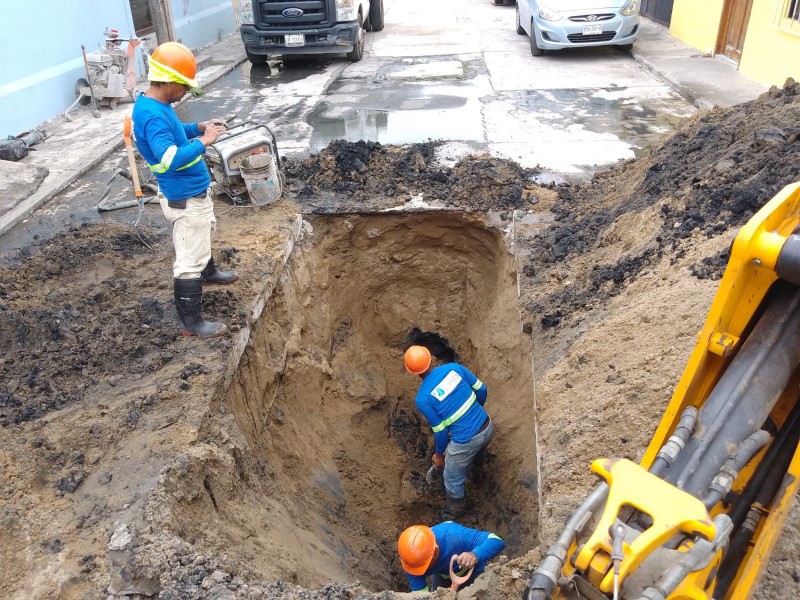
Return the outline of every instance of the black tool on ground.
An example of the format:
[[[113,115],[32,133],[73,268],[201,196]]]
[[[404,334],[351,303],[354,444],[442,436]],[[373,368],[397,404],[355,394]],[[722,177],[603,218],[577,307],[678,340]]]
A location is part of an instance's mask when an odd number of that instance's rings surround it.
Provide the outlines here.
[[[16,161],[26,156],[28,152],[37,150],[31,146],[44,141],[47,136],[46,131],[39,129],[35,129],[23,133],[15,137],[10,137],[5,140],[0,140],[0,160],[5,160]]]

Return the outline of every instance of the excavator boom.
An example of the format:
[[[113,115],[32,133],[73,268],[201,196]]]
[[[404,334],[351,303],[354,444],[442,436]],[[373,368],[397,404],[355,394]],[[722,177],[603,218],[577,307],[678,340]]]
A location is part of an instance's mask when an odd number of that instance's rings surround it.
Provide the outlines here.
[[[728,264],[698,340],[670,402],[640,464],[621,459],[598,459],[590,466],[602,481],[572,516],[538,568],[522,596],[526,600],[572,599],[657,600],[742,600],[751,597],[783,525],[798,486],[800,471],[800,202],[800,181],[785,188],[742,227],[732,246]]]

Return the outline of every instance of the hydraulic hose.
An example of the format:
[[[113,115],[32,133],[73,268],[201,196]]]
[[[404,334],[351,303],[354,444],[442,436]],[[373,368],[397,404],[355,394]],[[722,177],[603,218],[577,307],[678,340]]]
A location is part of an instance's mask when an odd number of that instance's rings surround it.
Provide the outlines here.
[[[728,459],[712,482],[706,495],[702,500],[708,511],[712,508],[729,493],[741,469],[770,441],[771,437],[769,433],[763,430],[759,430],[747,437],[738,447],[735,453]]]
[[[742,500],[730,514],[734,525],[738,528],[724,557],[719,570],[719,578],[714,597],[723,598],[733,582],[761,520],[768,512],[768,508],[773,502],[776,494],[788,476],[786,472],[795,453],[800,435],[800,401],[795,407],[770,448],[762,460],[756,472],[745,490]]]
[[[800,289],[780,280],[770,291],[766,307],[755,325],[703,404],[699,414],[697,429],[675,462],[665,472],[662,478],[699,498],[706,494],[712,481],[730,456],[729,447],[739,444],[757,429],[766,419],[785,388],[792,374],[800,364]]]
[[[595,509],[606,500],[609,492],[609,485],[603,482],[597,485],[590,494],[573,514],[567,522],[564,529],[555,543],[551,545],[541,563],[534,573],[528,585],[522,595],[523,600],[549,600],[556,586],[567,557],[569,548]]]
[[[734,503],[734,507],[729,513],[735,529],[741,526],[747,515],[751,506],[756,499],[767,486],[767,479],[774,479],[774,471],[779,470],[782,474],[787,469],[800,438],[800,402],[797,402],[762,459],[756,471],[748,482],[741,496]]]
[[[673,463],[685,446],[686,442],[692,434],[694,430],[698,414],[697,408],[690,406],[684,409],[680,421],[675,430],[666,443],[659,452],[653,464],[650,469],[650,473],[660,477],[666,468]]]

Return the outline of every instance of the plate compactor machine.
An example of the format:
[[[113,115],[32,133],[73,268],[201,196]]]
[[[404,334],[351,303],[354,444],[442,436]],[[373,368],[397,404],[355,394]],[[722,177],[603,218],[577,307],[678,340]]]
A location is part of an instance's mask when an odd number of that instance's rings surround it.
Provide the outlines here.
[[[571,599],[602,600],[742,600],[751,597],[782,528],[798,486],[800,466],[800,182],[786,187],[742,227],[732,246],[730,259],[697,344],[640,465],[625,459],[597,459],[590,468],[602,480],[570,518],[558,539],[549,549],[522,595],[525,600]]]

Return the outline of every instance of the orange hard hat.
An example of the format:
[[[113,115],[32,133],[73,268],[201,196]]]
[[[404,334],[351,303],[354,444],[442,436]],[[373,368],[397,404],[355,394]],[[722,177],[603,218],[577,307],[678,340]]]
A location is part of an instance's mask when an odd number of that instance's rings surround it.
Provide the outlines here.
[[[179,42],[165,42],[157,47],[149,58],[150,69],[148,76],[149,81],[175,82],[184,84],[193,87],[197,87],[195,80],[197,65],[195,57],[189,48]]]
[[[424,575],[434,558],[436,547],[435,536],[431,528],[423,525],[414,525],[403,531],[398,540],[398,550],[402,566],[405,571],[413,575]]]
[[[404,356],[405,366],[408,371],[413,374],[418,375],[425,372],[429,367],[431,363],[431,353],[427,347],[416,345],[411,345],[406,351]]]

